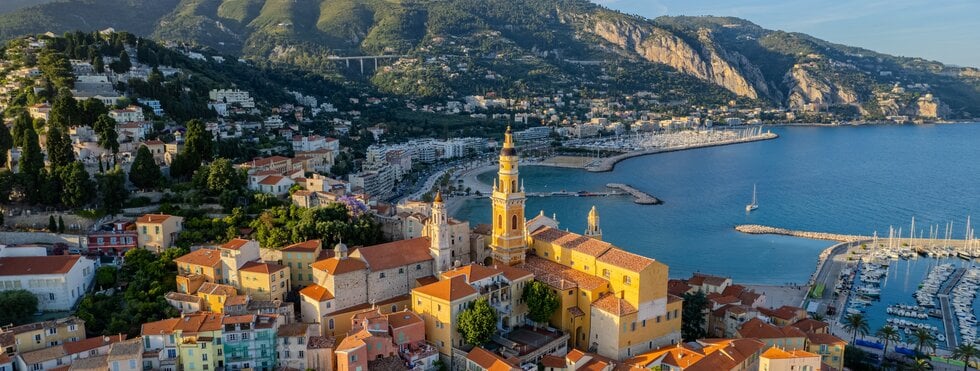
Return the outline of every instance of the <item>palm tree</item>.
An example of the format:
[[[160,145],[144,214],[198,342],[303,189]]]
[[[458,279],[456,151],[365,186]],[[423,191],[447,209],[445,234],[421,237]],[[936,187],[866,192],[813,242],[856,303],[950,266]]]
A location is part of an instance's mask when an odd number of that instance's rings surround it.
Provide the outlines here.
[[[917,345],[916,349],[917,353],[922,353],[922,349],[935,348],[935,336],[930,332],[924,329],[918,329],[912,334],[915,339]]]
[[[976,348],[973,344],[968,343],[959,346],[953,351],[952,356],[955,359],[964,361],[964,371],[968,369],[970,362],[975,358],[980,357],[980,349]]]
[[[890,325],[886,325],[879,329],[874,335],[882,341],[883,341],[884,345],[882,356],[882,360],[884,360],[886,356],[889,343],[893,342],[897,342],[900,338],[899,333],[897,329]]]
[[[928,370],[932,369],[931,364],[925,359],[916,359],[912,366],[911,370],[915,371]]]
[[[864,314],[856,313],[855,314],[851,314],[845,317],[843,323],[844,327],[847,331],[852,332],[852,344],[855,342],[856,338],[859,333],[863,336],[867,335],[870,331],[868,321],[863,315]]]

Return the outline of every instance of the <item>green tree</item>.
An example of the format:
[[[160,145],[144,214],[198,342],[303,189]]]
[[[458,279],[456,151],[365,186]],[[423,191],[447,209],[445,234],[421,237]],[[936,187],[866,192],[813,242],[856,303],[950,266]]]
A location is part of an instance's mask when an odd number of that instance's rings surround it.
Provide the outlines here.
[[[89,174],[81,162],[76,161],[60,170],[62,186],[61,201],[66,207],[75,208],[85,206],[91,202],[95,194],[95,185],[92,181]]]
[[[9,151],[13,148],[13,137],[6,124],[0,124],[0,169],[7,166],[8,155]],[[2,121],[2,114],[0,114],[0,121]]]
[[[910,370],[915,371],[919,371],[932,370],[933,368],[926,358],[916,359],[912,364]]]
[[[95,72],[100,74],[105,72],[105,64],[103,59],[101,55],[98,55],[92,58],[92,65]]]
[[[158,188],[160,182],[163,177],[160,168],[157,164],[150,151],[146,146],[140,146],[130,169],[129,175],[129,179],[135,187],[142,189],[151,189]]]
[[[527,305],[529,313],[528,315],[531,320],[538,323],[547,323],[550,319],[560,307],[560,299],[557,293],[544,283],[536,280],[526,285],[522,293],[522,298]]]
[[[98,175],[98,187],[102,210],[107,214],[112,215],[118,214],[122,209],[125,202],[129,195],[129,191],[126,187],[126,182],[125,175],[119,166],[102,174]]]
[[[75,161],[75,154],[72,146],[72,142],[67,131],[61,124],[53,124],[49,126],[47,133],[47,146],[48,158],[52,168],[60,168]]]
[[[466,343],[476,346],[481,346],[489,342],[496,331],[497,313],[490,305],[486,298],[481,297],[460,313],[457,318],[457,327],[458,331]]]
[[[111,64],[113,71],[120,74],[129,71],[132,67],[132,63],[129,54],[124,50],[122,50],[118,58],[119,59]]]
[[[843,323],[844,329],[852,333],[852,344],[854,343],[858,334],[865,336],[870,332],[867,319],[861,313],[854,313],[856,314],[851,314],[845,317]]]
[[[219,158],[210,164],[206,184],[206,189],[209,194],[215,195],[220,194],[225,190],[236,191],[242,189],[245,184],[245,178],[239,171],[234,168],[230,160],[222,158]]]
[[[32,127],[28,127],[23,134],[23,141],[22,152],[18,166],[21,181],[21,185],[29,201],[33,203],[39,202],[41,198],[40,189],[44,179],[44,157],[41,151],[37,134]]]
[[[185,142],[184,151],[197,156],[198,161],[211,161],[213,158],[214,147],[212,134],[206,130],[206,126],[204,122],[197,119],[187,121],[187,131],[185,137]]]
[[[37,312],[38,308],[38,300],[36,296],[30,292],[25,290],[13,290],[9,291],[0,291],[0,308],[4,308],[0,312],[0,324],[8,324],[19,325],[31,322],[33,314]]]
[[[18,115],[14,122],[12,131],[13,147],[23,147],[25,144],[26,135],[29,129],[34,131],[33,120],[26,111],[25,111]]]
[[[66,230],[63,217],[60,215],[59,214],[58,221],[58,232],[60,233],[64,233]]]
[[[118,134],[116,130],[116,121],[106,114],[104,114],[99,116],[93,126],[93,129],[98,137],[98,144],[103,148],[111,152],[114,158],[119,151]]]
[[[95,283],[100,289],[104,290],[116,286],[116,267],[110,266],[112,265],[107,265],[95,270]]]
[[[48,227],[47,228],[49,232],[56,233],[58,232],[57,224],[56,220],[53,215],[49,215]]]
[[[877,338],[883,341],[884,345],[882,352],[882,360],[883,362],[886,356],[889,344],[900,340],[900,336],[897,329],[890,325],[885,325],[876,332],[875,335]]]
[[[952,354],[952,358],[963,361],[964,363],[964,371],[968,370],[969,366],[973,359],[980,357],[980,351],[977,347],[970,343],[966,343],[959,346],[955,349]]]
[[[100,100],[94,98],[90,98],[81,102],[79,109],[80,120],[82,124],[92,127],[101,115],[108,114],[109,110]]]
[[[922,353],[923,349],[935,348],[935,344],[936,338],[932,333],[927,330],[921,328],[916,330],[912,333],[912,337],[916,345],[916,350],[917,354]]]
[[[65,128],[76,126],[81,117],[77,101],[73,96],[70,90],[66,88],[61,88],[58,92],[53,101],[49,115],[48,123],[62,126]]]
[[[682,338],[686,341],[696,341],[694,340],[705,338],[707,334],[704,311],[708,309],[709,304],[704,293],[700,291],[693,293],[687,293],[683,295],[682,312]]]

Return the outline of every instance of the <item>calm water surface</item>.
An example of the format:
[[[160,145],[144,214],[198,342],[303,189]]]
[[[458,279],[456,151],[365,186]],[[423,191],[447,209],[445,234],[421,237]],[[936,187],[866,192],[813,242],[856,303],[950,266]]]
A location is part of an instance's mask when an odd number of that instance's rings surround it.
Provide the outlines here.
[[[917,229],[928,231],[928,224],[943,224],[952,219],[958,237],[962,237],[966,215],[980,216],[980,124],[817,128],[799,127],[773,128],[781,137],[776,140],[638,157],[619,163],[611,173],[589,173],[582,170],[524,166],[522,173],[528,192],[604,190],[607,182],[624,182],[666,201],[660,206],[636,205],[627,197],[556,197],[528,199],[527,216],[531,218],[543,209],[547,215],[557,214],[561,227],[581,233],[585,228],[587,211],[595,204],[598,208],[605,239],[627,250],[666,262],[672,277],[685,277],[696,271],[727,275],[741,282],[765,284],[804,283],[813,271],[817,255],[831,243],[789,237],[744,235],[733,230],[734,225],[752,223],[795,229],[871,235],[875,230],[886,236],[890,224],[908,230],[911,217],[916,216]],[[490,219],[489,201],[484,199],[468,201],[455,216],[473,223],[487,223]],[[753,183],[758,185],[759,210],[746,215],[743,207],[750,201]],[[495,174],[481,174],[481,179],[488,182]]]

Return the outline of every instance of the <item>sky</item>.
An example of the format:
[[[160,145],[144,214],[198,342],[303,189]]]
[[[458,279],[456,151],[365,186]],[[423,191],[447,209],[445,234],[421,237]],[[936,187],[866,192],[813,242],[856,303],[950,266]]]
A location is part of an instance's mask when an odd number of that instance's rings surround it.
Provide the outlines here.
[[[709,0],[592,0],[595,2],[617,10],[650,18],[666,15],[700,15],[733,16],[746,19],[766,28],[794,32],[802,32],[831,42],[864,48],[892,55],[924,58],[954,65],[980,67],[980,0]]]

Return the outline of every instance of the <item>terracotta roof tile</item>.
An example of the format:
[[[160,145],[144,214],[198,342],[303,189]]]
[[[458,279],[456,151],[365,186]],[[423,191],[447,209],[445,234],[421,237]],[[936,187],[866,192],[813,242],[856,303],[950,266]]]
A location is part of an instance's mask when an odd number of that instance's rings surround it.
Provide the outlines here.
[[[180,320],[180,318],[172,318],[153,322],[144,323],[141,327],[141,335],[147,336],[148,335],[153,335],[168,334],[172,332]]]
[[[442,277],[445,278],[460,276],[466,277],[466,282],[471,283],[492,277],[503,273],[499,270],[475,264],[470,264],[460,267],[458,267],[449,271],[442,273]]]
[[[218,284],[210,282],[204,282],[198,289],[198,293],[209,295],[233,296],[237,295],[237,290],[233,287],[228,285]]]
[[[210,267],[217,267],[221,263],[220,254],[217,250],[202,248],[188,253],[173,260],[178,263]]]
[[[430,240],[427,236],[417,238],[358,248],[352,255],[360,255],[372,271],[380,271],[394,268],[434,260],[429,252]]]
[[[300,295],[308,297],[319,302],[330,300],[334,298],[333,294],[326,288],[317,284],[312,284],[300,290]]]
[[[322,240],[318,239],[314,239],[286,246],[281,249],[281,251],[290,252],[313,252],[317,249],[322,247]]]
[[[472,286],[468,284],[462,276],[457,276],[414,289],[413,291],[447,301],[451,302],[479,293]]]
[[[389,325],[392,329],[397,329],[414,324],[423,322],[422,318],[417,314],[409,310],[404,310],[397,312],[391,313],[387,315],[387,318]]]
[[[364,270],[368,267],[365,262],[358,258],[349,257],[344,259],[342,259],[335,257],[318,261],[311,265],[313,269],[321,270],[333,275],[337,275]]]
[[[4,257],[0,258],[0,276],[40,275],[53,274],[63,274],[69,272],[81,258],[79,255],[60,255],[56,256],[35,256],[13,257]]]
[[[118,342],[126,340],[126,334],[121,335],[116,335],[103,337],[101,336],[88,338],[86,339],[73,342],[68,342],[63,344],[66,354],[77,354],[89,351],[100,347],[109,345]]]
[[[250,242],[250,240],[236,238],[227,242],[220,247],[223,249],[234,250],[238,250]]]
[[[258,262],[253,261],[245,263],[239,270],[243,272],[257,273],[269,275],[285,269],[285,266],[273,263],[263,262]]]
[[[142,223],[157,224],[161,223],[174,216],[166,214],[146,214],[136,219],[136,223]]]
[[[833,335],[829,334],[824,334],[812,333],[810,334],[806,334],[808,341],[812,344],[846,344],[847,342]]]
[[[617,316],[623,316],[638,312],[637,309],[628,302],[611,293],[606,293],[592,303],[592,307],[599,309]]]
[[[590,291],[603,288],[608,287],[609,282],[602,278],[582,272],[578,271],[574,269],[536,256],[531,255],[526,258],[524,262],[516,267],[533,273],[536,280],[543,282],[557,289],[562,290],[578,287]]]
[[[611,248],[596,259],[598,261],[635,272],[640,272],[655,263],[655,260],[635,254],[616,248]]]

